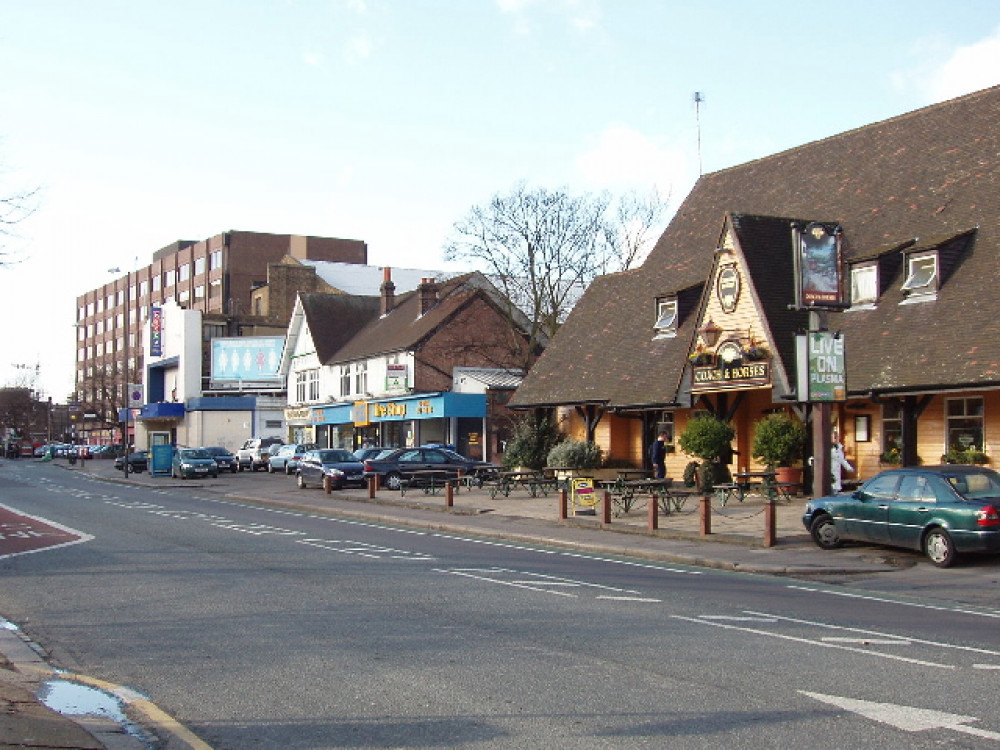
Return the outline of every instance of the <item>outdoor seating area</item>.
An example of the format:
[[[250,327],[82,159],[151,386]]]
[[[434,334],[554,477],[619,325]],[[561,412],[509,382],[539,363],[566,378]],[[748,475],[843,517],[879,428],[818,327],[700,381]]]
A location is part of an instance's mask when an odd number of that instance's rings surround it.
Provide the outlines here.
[[[744,471],[733,474],[733,482],[717,484],[713,486],[716,499],[721,506],[725,506],[733,499],[742,503],[748,495],[762,495],[768,499],[788,502],[797,493],[799,485],[794,483],[776,481],[776,471]]]

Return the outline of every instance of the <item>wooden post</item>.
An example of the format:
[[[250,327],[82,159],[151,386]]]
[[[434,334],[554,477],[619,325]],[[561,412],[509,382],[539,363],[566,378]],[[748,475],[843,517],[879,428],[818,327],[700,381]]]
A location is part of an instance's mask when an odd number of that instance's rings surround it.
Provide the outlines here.
[[[776,508],[774,498],[769,497],[766,502],[764,516],[765,521],[764,538],[764,547],[771,547],[775,545],[776,539]]]
[[[446,480],[445,485],[445,501],[446,507],[452,508],[454,504],[454,484],[451,480]]]
[[[602,510],[602,523],[607,525],[611,523],[611,497],[609,491],[604,491],[603,495]]]
[[[700,527],[700,536],[706,536],[711,534],[711,500],[709,495],[703,495],[700,499],[700,511],[699,515]]]
[[[564,488],[559,489],[558,510],[558,516],[559,520],[565,520],[568,516],[567,490]]]
[[[648,530],[651,532],[658,530],[658,495],[651,495],[648,504]]]
[[[378,481],[378,475],[374,475],[369,477],[368,484],[368,499],[374,499]]]
[[[323,481],[323,487],[326,494],[331,494],[332,490],[332,480],[330,476],[324,474]]]

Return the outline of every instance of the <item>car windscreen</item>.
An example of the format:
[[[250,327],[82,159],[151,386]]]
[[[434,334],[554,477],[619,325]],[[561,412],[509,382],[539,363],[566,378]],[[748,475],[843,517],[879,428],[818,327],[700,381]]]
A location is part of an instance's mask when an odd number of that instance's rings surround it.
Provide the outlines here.
[[[324,463],[349,462],[353,462],[357,461],[353,454],[345,450],[326,450],[320,452],[321,461]]]
[[[186,449],[180,451],[181,458],[190,459],[199,458],[197,459],[212,458],[206,451],[199,449]]]

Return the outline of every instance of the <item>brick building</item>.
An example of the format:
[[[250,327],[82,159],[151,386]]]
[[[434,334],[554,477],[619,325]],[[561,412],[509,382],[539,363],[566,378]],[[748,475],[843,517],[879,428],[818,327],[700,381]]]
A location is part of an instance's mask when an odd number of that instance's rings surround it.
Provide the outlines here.
[[[76,398],[87,413],[98,414],[98,419],[81,427],[95,439],[111,439],[112,425],[120,421],[117,409],[125,403],[125,384],[141,382],[146,345],[140,335],[151,307],[171,300],[183,308],[202,312],[205,340],[220,336],[238,336],[285,332],[288,310],[282,309],[269,310],[259,304],[255,310],[254,290],[266,283],[268,266],[286,257],[363,264],[367,262],[367,246],[363,241],[344,239],[236,231],[231,231],[200,241],[178,241],[155,252],[149,265],[128,271],[77,298],[77,323]]]

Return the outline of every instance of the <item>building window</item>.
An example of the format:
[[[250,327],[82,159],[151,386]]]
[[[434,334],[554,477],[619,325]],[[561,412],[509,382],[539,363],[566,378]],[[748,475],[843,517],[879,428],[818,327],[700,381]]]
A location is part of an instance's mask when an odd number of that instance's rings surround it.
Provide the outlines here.
[[[907,300],[924,299],[935,295],[937,288],[937,254],[912,257],[908,261],[908,275],[902,286],[903,291],[907,294]]]
[[[856,306],[861,305],[874,305],[878,295],[877,278],[877,267],[875,264],[851,269],[851,304]]]
[[[211,253],[209,262],[209,266],[211,270],[217,269],[222,267],[222,250],[216,250]]]
[[[194,272],[196,276],[205,273],[206,259],[202,257],[195,259],[194,264]]]
[[[677,300],[664,300],[657,303],[657,318],[654,327],[658,336],[672,336],[676,335],[677,323]]]
[[[190,264],[185,264],[180,266],[178,270],[178,281],[181,282],[187,281],[190,277],[191,273],[191,268]]]
[[[159,291],[161,288],[161,277],[158,273],[151,278],[152,287],[152,291]]]
[[[355,392],[358,394],[365,394],[368,390],[367,365],[366,361],[355,364]]]
[[[194,297],[197,301],[197,299],[204,299],[205,295],[205,289],[203,285],[197,285],[194,290]]]
[[[340,396],[347,396],[351,394],[351,368],[349,364],[347,365],[342,365],[340,375]]]
[[[296,373],[296,385],[295,383],[296,403],[300,404],[306,402],[306,393],[307,375],[306,371],[300,371]]]
[[[164,288],[173,286],[174,282],[174,271],[166,271],[163,275],[163,282]]]
[[[319,375],[319,369],[315,369],[307,371],[307,400],[314,402],[320,400]]]
[[[882,460],[887,463],[899,463],[902,449],[902,408],[898,402],[888,402],[882,405]]]
[[[984,406],[982,397],[946,399],[946,434],[948,452],[977,451],[984,451]]]

